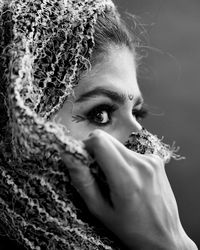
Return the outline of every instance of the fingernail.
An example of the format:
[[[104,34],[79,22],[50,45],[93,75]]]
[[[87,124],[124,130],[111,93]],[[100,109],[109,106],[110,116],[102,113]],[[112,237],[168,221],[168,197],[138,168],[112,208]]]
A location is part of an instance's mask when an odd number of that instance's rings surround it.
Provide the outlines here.
[[[88,134],[88,138],[89,137],[93,136],[93,132],[91,132]]]

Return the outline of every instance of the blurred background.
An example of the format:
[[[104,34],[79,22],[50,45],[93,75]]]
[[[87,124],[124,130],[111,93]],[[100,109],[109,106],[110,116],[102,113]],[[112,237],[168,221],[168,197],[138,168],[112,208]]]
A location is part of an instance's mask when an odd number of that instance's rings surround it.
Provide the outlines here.
[[[143,55],[144,56],[138,80],[146,102],[150,110],[150,115],[143,123],[146,128],[161,138],[163,136],[166,143],[172,144],[176,140],[176,145],[180,147],[179,153],[187,159],[179,161],[172,161],[165,167],[178,203],[181,220],[185,230],[190,237],[195,241],[198,247],[200,247],[200,167],[199,159],[200,155],[200,53],[200,0],[115,0],[122,14],[128,12],[141,17],[140,21],[145,28],[148,34],[147,38],[149,47],[144,50]],[[146,36],[145,32],[141,32],[141,37]],[[133,26],[133,22],[129,19],[129,24]]]

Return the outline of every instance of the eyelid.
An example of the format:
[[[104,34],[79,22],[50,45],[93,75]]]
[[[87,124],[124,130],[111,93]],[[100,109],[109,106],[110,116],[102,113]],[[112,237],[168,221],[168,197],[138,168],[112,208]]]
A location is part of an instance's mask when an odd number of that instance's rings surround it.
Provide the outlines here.
[[[112,115],[118,108],[118,106],[114,104],[107,104],[103,103],[103,104],[96,105],[95,107],[91,108],[91,110],[87,112],[86,111],[85,117],[86,115],[87,119],[90,123],[100,127],[100,126],[104,126],[104,127],[112,123]],[[106,111],[108,115],[109,119],[109,121],[105,123],[103,123],[95,122],[95,121],[94,117],[96,113],[100,112],[102,111]]]
[[[134,103],[133,109],[140,109],[144,107],[145,105],[143,100],[142,99],[139,103],[135,102],[137,103]]]
[[[141,105],[140,109],[133,108],[132,113],[136,118],[137,118],[137,117],[142,119],[146,118],[149,114],[149,111],[146,107],[142,106]]]
[[[119,108],[118,105],[109,103],[100,103],[102,104],[98,104],[91,108],[90,109],[90,110],[83,113],[86,115],[90,113],[93,112],[100,110],[108,110],[113,112],[117,110]]]

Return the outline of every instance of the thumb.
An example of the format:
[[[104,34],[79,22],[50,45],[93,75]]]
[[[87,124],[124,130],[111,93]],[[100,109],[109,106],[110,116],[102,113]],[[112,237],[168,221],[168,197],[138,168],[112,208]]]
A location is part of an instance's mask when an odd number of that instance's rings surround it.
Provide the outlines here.
[[[73,187],[74,186],[81,196],[90,210],[92,211],[97,210],[96,205],[97,207],[101,206],[104,202],[104,201],[98,186],[95,180],[90,171],[89,167],[85,165],[80,161],[72,155],[66,153],[61,156],[67,168],[68,168],[72,183]]]

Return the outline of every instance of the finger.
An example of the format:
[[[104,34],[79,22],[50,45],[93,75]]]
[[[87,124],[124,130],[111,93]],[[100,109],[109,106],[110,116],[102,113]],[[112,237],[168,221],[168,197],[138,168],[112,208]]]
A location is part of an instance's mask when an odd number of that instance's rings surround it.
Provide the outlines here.
[[[130,167],[139,165],[144,164],[143,162],[143,158],[142,158],[144,155],[133,151],[129,149],[114,137],[104,131],[100,130],[95,130],[88,139],[87,139],[83,141],[85,143],[86,147],[88,150],[89,152],[90,148],[89,145],[91,145],[91,149],[90,154],[92,154],[92,151],[93,149],[91,140],[93,140],[95,145],[95,139],[98,141],[102,139],[104,139],[108,141],[111,141],[114,146],[118,151],[118,152],[126,161]],[[108,150],[107,149],[105,153],[108,153],[110,156],[110,151]],[[102,143],[104,144],[105,142],[105,146],[107,142],[106,141]],[[103,149],[105,148],[107,147],[103,147]],[[98,138],[95,138],[96,136]],[[94,148],[95,150],[95,147]]]
[[[104,173],[105,174],[109,184],[110,184],[111,189],[120,188],[121,182],[130,174],[129,172],[130,168],[126,161],[126,157],[123,157],[122,152],[125,153],[123,147],[125,146],[117,144],[117,142],[113,141],[107,133],[101,130],[95,130],[88,139],[84,141],[86,148],[89,152],[94,158],[97,162]]]
[[[105,132],[104,131],[105,136],[110,140],[111,140],[118,150],[119,150],[120,154],[126,158],[127,157],[129,153],[129,149],[118,140],[116,138]]]
[[[139,159],[141,156],[142,155],[134,151],[127,148],[127,147],[114,137],[107,133],[106,134],[106,135],[113,143],[119,151],[123,157],[125,157],[128,161],[131,157],[131,162],[133,162],[135,157],[135,163],[137,163]]]
[[[133,168],[134,167],[138,169],[139,169],[146,165],[146,161],[153,167],[160,166],[158,167],[164,166],[164,160],[160,155],[151,153],[146,153],[144,154],[138,153],[129,149],[121,143],[115,138],[109,134],[106,133],[106,135],[113,143],[118,149],[122,156],[126,158],[127,163],[129,163],[129,166]]]
[[[71,155],[69,154],[64,154],[63,153],[62,158],[68,169],[72,182],[73,185],[80,194],[82,198],[83,198],[89,209],[93,212],[97,212],[97,210],[101,207],[103,207],[104,203],[105,203],[102,196],[97,184],[88,167],[83,165],[81,162]]]

